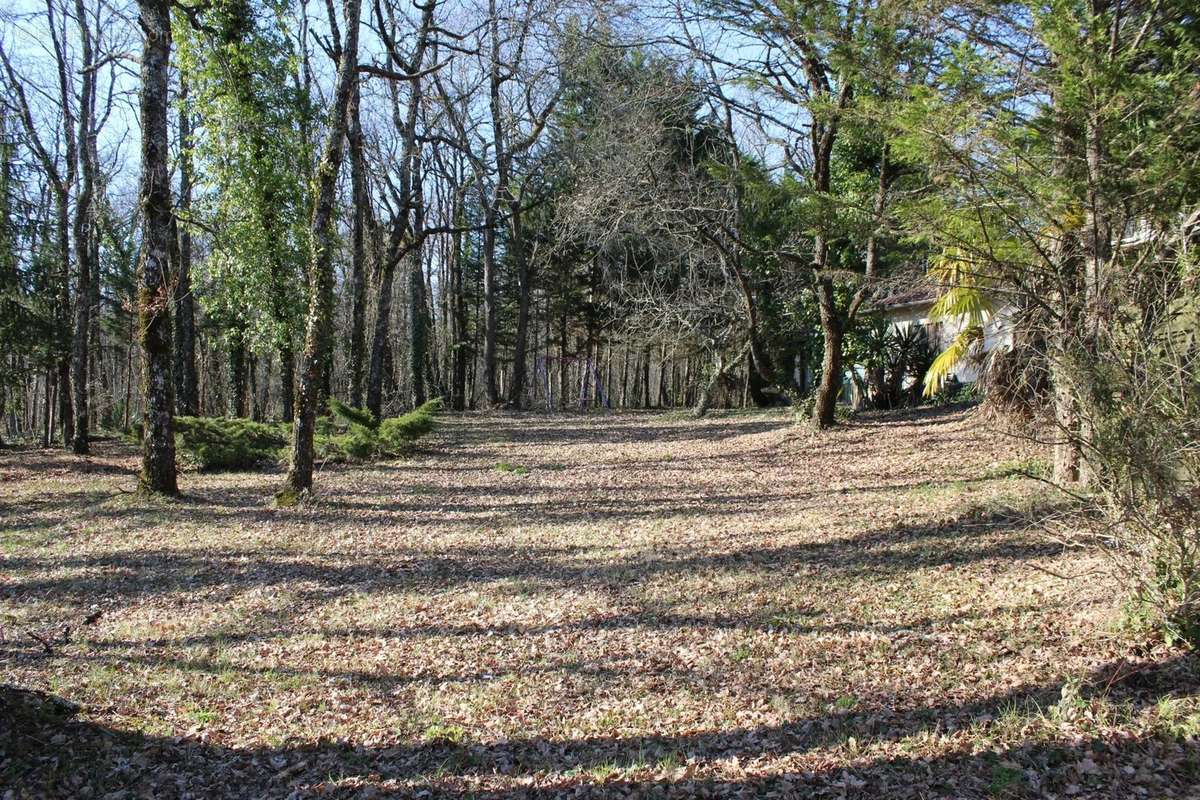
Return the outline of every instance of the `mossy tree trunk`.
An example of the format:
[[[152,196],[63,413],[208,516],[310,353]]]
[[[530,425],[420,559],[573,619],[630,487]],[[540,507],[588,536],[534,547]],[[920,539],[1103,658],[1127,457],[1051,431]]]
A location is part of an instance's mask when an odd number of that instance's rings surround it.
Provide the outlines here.
[[[171,298],[167,277],[172,211],[168,158],[168,128],[167,123],[169,60],[171,44],[169,0],[138,0],[141,27],[144,33],[141,73],[140,108],[142,169],[140,195],[144,232],[139,272],[138,303],[141,342],[144,353],[142,383],[144,411],[143,450],[140,483],[143,490],[159,494],[174,495],[178,493],[176,471],[173,421],[174,399],[170,308]]]
[[[313,249],[309,271],[309,300],[304,347],[301,358],[293,431],[291,460],[284,488],[279,497],[281,502],[294,501],[312,489],[315,423],[318,402],[330,353],[334,299],[333,251],[337,244],[334,218],[337,183],[347,133],[347,112],[357,78],[357,57],[361,0],[348,0],[345,4],[346,42],[340,49],[336,89],[329,121],[329,131],[316,175],[316,195],[311,226]]]

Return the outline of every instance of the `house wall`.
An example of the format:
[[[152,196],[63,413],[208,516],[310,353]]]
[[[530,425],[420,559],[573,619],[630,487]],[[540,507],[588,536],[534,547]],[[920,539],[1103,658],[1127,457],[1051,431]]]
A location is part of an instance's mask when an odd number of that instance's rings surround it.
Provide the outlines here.
[[[965,327],[963,320],[930,322],[929,315],[933,301],[892,308],[884,312],[884,317],[893,329],[906,329],[914,325],[925,327],[934,350],[940,354]],[[998,348],[1010,348],[1012,344],[1012,316],[1013,308],[1009,305],[1004,305],[988,319],[984,326],[983,356]],[[964,383],[972,383],[978,380],[982,372],[982,357],[964,359],[954,373],[958,380]]]

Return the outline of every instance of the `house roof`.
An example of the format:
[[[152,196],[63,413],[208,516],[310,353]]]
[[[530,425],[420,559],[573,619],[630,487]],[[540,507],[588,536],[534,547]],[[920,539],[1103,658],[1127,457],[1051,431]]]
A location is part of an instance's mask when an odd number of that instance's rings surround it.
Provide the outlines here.
[[[927,283],[896,290],[876,301],[875,305],[878,310],[884,311],[920,305],[928,305],[933,303],[938,295],[937,288]]]

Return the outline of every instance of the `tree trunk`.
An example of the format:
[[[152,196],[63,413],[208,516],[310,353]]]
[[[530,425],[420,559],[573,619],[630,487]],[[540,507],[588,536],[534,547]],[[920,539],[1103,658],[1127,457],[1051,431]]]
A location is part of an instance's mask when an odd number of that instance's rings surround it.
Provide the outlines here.
[[[174,303],[174,371],[177,414],[194,416],[199,413],[198,377],[196,363],[195,302],[191,287],[192,238],[188,223],[180,225],[173,216],[173,251],[176,255],[173,273],[175,290]],[[190,213],[192,197],[191,122],[188,107],[188,83],[181,76],[180,91],[179,134],[179,161],[180,183],[178,209],[185,215]]]
[[[496,293],[496,213],[494,208],[488,208],[485,212],[482,255],[483,269],[484,341],[483,356],[484,363],[485,399],[490,408],[496,406],[499,400],[499,393],[497,383],[497,358],[498,312]]]
[[[508,400],[510,406],[520,407],[527,377],[527,366],[528,332],[530,317],[531,285],[530,274],[521,221],[519,201],[514,201],[510,206],[511,221],[510,225],[511,237],[509,248],[516,270],[518,289],[518,316],[514,344],[512,380]]]
[[[702,386],[697,403],[693,410],[693,417],[699,419],[706,415],[711,405],[712,397],[722,378],[727,368],[723,352],[717,352],[714,372],[710,379]]]
[[[817,285],[818,302],[823,339],[822,377],[816,393],[813,415],[813,425],[819,429],[826,429],[836,425],[836,404],[842,388],[842,357],[843,329],[836,312],[833,281],[827,278],[820,278]]]
[[[1072,384],[1065,365],[1061,360],[1062,354],[1061,350],[1052,364],[1053,404],[1055,433],[1053,452],[1053,480],[1060,485],[1076,484],[1080,479],[1082,463],[1079,441],[1079,423],[1078,412]]]
[[[196,371],[196,300],[192,295],[192,235],[185,224],[180,226],[173,217],[172,222],[175,263],[175,334],[173,340],[175,352],[175,411],[182,416],[196,416],[199,412],[199,382]],[[184,166],[192,160],[181,147],[179,209],[186,212],[192,205],[191,166]],[[186,124],[187,113],[180,113],[181,136]]]
[[[424,403],[427,398],[426,384],[425,380],[429,355],[429,338],[430,322],[427,309],[425,285],[420,247],[409,254],[410,262],[409,279],[409,332],[410,336],[409,363],[412,381],[412,399],[415,407]]]
[[[43,418],[42,447],[47,448],[51,445],[53,434],[52,430],[53,426],[53,386],[54,374],[53,370],[48,368],[45,373],[44,381],[45,383],[45,403],[43,409]]]
[[[463,234],[455,232],[451,244],[450,269],[451,313],[450,318],[452,329],[451,348],[452,381],[451,402],[452,408],[456,411],[463,411],[466,407],[467,355],[471,352],[467,335],[467,305],[463,275],[463,255],[461,245]]]
[[[234,418],[247,416],[246,393],[246,366],[247,350],[244,333],[239,327],[231,331],[227,359],[227,364],[229,391],[227,415]]]
[[[280,364],[280,376],[281,388],[280,392],[282,419],[289,422],[294,420],[295,384],[295,354],[290,344],[279,347],[278,353]]]
[[[91,292],[90,285],[92,275],[91,252],[93,200],[95,189],[95,163],[90,157],[89,143],[92,139],[93,82],[91,37],[82,1],[76,0],[75,4],[80,30],[81,55],[83,60],[82,83],[78,101],[78,140],[82,148],[81,162],[83,177],[76,200],[73,229],[76,263],[74,325],[71,353],[71,382],[74,417],[71,447],[75,454],[87,454],[89,450],[88,385],[88,374]]]
[[[345,7],[346,42],[339,59],[336,91],[330,117],[328,136],[315,180],[317,189],[311,228],[313,248],[309,272],[309,305],[297,396],[297,405],[293,430],[291,459],[284,489],[277,498],[283,503],[294,502],[312,489],[315,423],[318,401],[329,356],[332,330],[334,278],[332,260],[336,239],[333,221],[338,175],[342,159],[347,127],[346,123],[347,111],[356,81],[360,0],[347,0]]]
[[[394,248],[390,248],[380,272],[368,374],[366,398],[366,408],[378,418],[382,408],[382,396],[385,360],[387,350],[395,269],[398,256],[394,253]]]
[[[71,273],[68,198],[65,194],[56,192],[56,227],[59,262],[59,274],[58,279],[59,301],[56,313],[59,342],[57,368],[57,410],[58,424],[61,428],[63,446],[72,446],[74,437],[74,420],[71,397],[71,324],[69,315],[71,307],[70,278]]]
[[[365,353],[366,287],[369,194],[359,107],[360,92],[357,83],[352,94],[348,125],[348,138],[354,211],[352,221],[352,251],[350,285],[351,303],[351,331],[348,364],[350,382],[349,391],[349,404],[357,409],[362,406]]]
[[[144,491],[169,495],[177,494],[173,414],[174,410],[169,282],[167,278],[172,207],[168,167],[168,129],[167,125],[169,62],[171,40],[169,0],[138,0],[141,27],[144,32],[140,98],[142,169],[140,194],[142,207],[143,237],[138,292],[139,327],[144,357],[142,387],[144,402],[143,449],[140,485]]]
[[[71,356],[71,378],[74,418],[73,435],[71,444],[74,454],[85,454],[89,453],[88,382],[88,371],[90,320],[90,283],[91,275],[88,210],[91,204],[91,192],[88,179],[84,179],[82,192],[77,202],[75,225],[76,272],[74,326]]]

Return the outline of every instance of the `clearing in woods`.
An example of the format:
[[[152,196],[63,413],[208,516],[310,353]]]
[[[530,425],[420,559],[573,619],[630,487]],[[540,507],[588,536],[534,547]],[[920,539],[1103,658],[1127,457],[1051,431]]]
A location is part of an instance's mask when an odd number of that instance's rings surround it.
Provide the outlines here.
[[[1036,523],[1059,503],[1041,483],[1021,476],[1045,455],[986,430],[967,410],[865,418],[822,436],[795,427],[783,413],[721,416],[698,422],[660,414],[621,414],[604,418],[488,415],[450,417],[410,460],[321,470],[315,505],[280,511],[268,506],[279,472],[182,475],[185,500],[165,504],[131,496],[136,457],[128,446],[101,442],[88,460],[53,451],[11,450],[0,453],[0,767],[0,783],[16,796],[283,797],[419,796],[1197,797],[1197,669],[1193,659],[1149,648],[1133,656],[1118,629],[1120,596],[1093,554],[1055,545]]]

